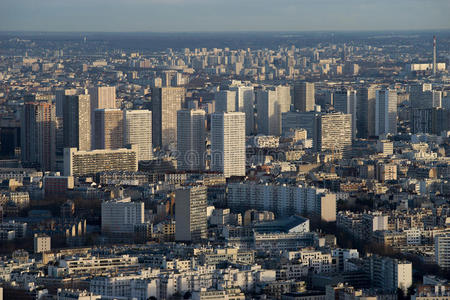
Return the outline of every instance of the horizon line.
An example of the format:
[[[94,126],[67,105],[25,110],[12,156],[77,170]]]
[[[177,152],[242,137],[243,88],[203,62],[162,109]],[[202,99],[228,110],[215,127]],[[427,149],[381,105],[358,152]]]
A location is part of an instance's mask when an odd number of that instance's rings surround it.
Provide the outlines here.
[[[136,33],[162,34],[193,33],[201,34],[214,33],[383,33],[390,32],[395,33],[408,32],[412,33],[425,32],[431,32],[435,31],[440,32],[450,32],[450,27],[448,28],[422,29],[360,29],[356,30],[352,29],[341,29],[333,30],[329,29],[317,30],[245,30],[215,30],[207,31],[191,30],[178,31],[174,30],[164,31],[105,31],[88,30],[86,31],[66,30],[0,30],[0,33],[53,33],[66,33],[75,34],[84,33],[88,34],[99,33],[117,34]]]

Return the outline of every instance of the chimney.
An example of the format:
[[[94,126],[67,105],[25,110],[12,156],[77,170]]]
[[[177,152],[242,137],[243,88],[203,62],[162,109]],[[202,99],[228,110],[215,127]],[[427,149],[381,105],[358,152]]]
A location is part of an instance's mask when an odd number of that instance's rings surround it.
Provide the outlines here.
[[[436,76],[437,67],[436,62],[436,36],[433,36],[433,76]]]

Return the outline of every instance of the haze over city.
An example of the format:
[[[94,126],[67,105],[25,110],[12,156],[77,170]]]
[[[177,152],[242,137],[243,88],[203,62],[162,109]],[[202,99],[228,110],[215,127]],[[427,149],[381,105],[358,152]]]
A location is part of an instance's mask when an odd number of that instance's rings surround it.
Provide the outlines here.
[[[409,30],[450,29],[449,15],[450,3],[446,0],[379,0],[375,1],[365,0],[280,0],[276,1],[264,0],[145,0],[82,0],[78,1],[64,0],[60,1],[50,0],[3,0],[0,4],[0,30],[51,31],[149,32],[236,31],[319,31],[328,30],[335,31],[348,30],[352,31],[367,30],[375,31],[384,30]]]

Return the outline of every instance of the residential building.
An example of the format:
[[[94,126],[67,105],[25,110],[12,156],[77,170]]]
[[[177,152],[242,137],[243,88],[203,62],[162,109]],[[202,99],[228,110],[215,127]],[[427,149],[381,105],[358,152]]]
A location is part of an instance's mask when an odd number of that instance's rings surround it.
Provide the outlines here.
[[[133,234],[135,231],[135,227],[144,224],[144,202],[132,202],[128,196],[128,198],[116,199],[108,201],[104,201],[101,206],[101,229],[103,234]]]
[[[55,119],[55,109],[54,105],[44,102],[29,102],[24,104],[21,117],[21,153],[23,162],[39,165],[40,169],[46,171],[54,170],[56,165],[56,142]]]
[[[43,253],[51,250],[51,237],[44,234],[35,234],[34,237],[34,253]]]
[[[137,145],[138,153],[138,160],[151,160],[153,157],[152,132],[152,112],[147,110],[125,110],[123,113],[123,145]]]
[[[176,226],[175,235],[175,241],[196,242],[200,242],[207,239],[207,221],[206,210],[207,202],[206,187],[202,186],[189,186],[191,187],[186,187],[176,190],[175,195],[176,206],[175,213]]]
[[[83,94],[81,95],[75,95],[65,96],[65,99],[63,103],[63,144],[64,148],[76,148],[82,151],[87,151],[92,149],[91,142],[91,102],[90,95]]]
[[[245,176],[246,166],[245,141],[245,114],[241,112],[230,112],[228,113],[214,113],[211,117],[211,170],[214,171],[223,173],[226,178],[233,176]]]
[[[122,148],[124,140],[123,130],[124,126],[123,121],[123,112],[119,109],[95,109],[95,149],[115,149]]]
[[[184,105],[185,99],[185,88],[181,87],[164,87],[160,88],[152,88],[152,132],[153,138],[152,138],[154,146],[162,149],[166,149],[170,147],[175,150],[177,145],[177,111],[181,109]]]
[[[105,150],[79,151],[75,148],[64,148],[64,176],[83,176],[92,175],[106,171],[129,171],[136,172],[138,169],[138,151],[134,145],[131,149],[121,148],[123,149]]]
[[[315,88],[314,83],[304,82],[296,82],[294,85],[294,100],[293,98],[294,105],[294,109],[303,112],[313,111],[315,104]]]
[[[181,170],[200,171],[205,169],[206,147],[205,143],[206,139],[205,126],[206,119],[204,110],[196,109],[198,110],[181,110],[177,112],[177,141],[178,139],[177,148],[178,151],[177,156],[177,168]]]

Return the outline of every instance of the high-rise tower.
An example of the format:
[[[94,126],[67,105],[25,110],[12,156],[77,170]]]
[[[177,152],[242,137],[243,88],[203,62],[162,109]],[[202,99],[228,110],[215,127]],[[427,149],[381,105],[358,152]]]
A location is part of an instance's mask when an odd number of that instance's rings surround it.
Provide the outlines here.
[[[170,146],[176,149],[177,139],[177,111],[181,109],[184,106],[186,89],[182,87],[164,87],[162,88],[152,88],[152,128],[153,142],[155,147],[166,148],[166,150]]]
[[[205,145],[205,111],[199,109],[197,110],[179,110],[177,113],[177,145],[178,153],[177,162],[178,169],[183,170],[204,170],[204,161],[206,148]]]
[[[190,187],[186,187],[176,190],[175,197],[176,204],[175,211],[176,226],[175,237],[176,241],[193,242],[200,242],[206,239],[208,234],[207,229],[207,196],[206,187],[202,186],[192,186]]]
[[[21,141],[22,161],[30,163],[35,163],[39,165],[41,170],[46,171],[54,170],[56,160],[55,155],[56,149],[55,136],[56,138],[55,129],[55,109],[54,105],[44,102],[29,102],[24,104],[21,119]]]
[[[95,109],[95,149],[117,149],[123,147],[123,112],[119,109]]]
[[[80,95],[66,95],[63,104],[63,133],[64,131],[63,139],[65,148],[70,148],[74,147],[81,151],[91,150],[91,103],[90,96],[85,94]]]
[[[138,148],[138,160],[151,160],[153,157],[152,134],[152,112],[148,110],[125,110],[123,113],[123,129],[124,145],[135,144]]]
[[[214,113],[211,117],[211,170],[223,173],[226,178],[233,176],[245,176],[245,114],[241,112],[233,112],[225,113]]]

